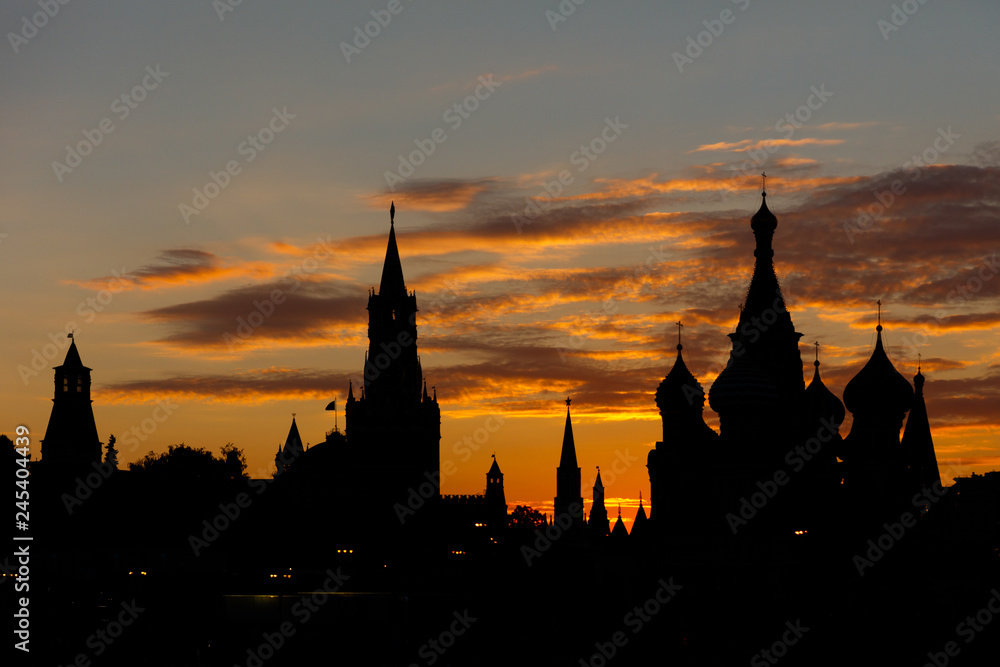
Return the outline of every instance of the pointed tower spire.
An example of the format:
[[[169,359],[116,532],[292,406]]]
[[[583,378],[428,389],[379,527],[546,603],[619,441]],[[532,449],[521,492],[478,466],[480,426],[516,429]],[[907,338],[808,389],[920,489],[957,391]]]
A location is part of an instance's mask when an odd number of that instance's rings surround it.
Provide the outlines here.
[[[99,440],[91,399],[91,369],[83,365],[73,334],[69,333],[71,341],[63,364],[54,368],[54,393],[52,411],[42,442],[42,461],[69,469],[89,470],[91,463],[101,463],[102,444]]]
[[[621,506],[619,502],[618,509],[618,516],[614,526],[611,532],[611,538],[616,542],[620,542],[628,538],[628,531],[624,524],[621,514]]]
[[[604,537],[610,534],[610,524],[605,504],[605,490],[601,478],[599,466],[597,466],[597,474],[593,489],[593,493],[592,508],[590,514],[590,526],[596,537]]]
[[[775,269],[772,242],[778,220],[767,206],[766,174],[762,173],[761,207],[751,218],[750,225],[755,241],[753,274],[740,312],[736,330],[728,335],[734,344],[729,363],[710,390],[710,404],[718,412],[723,436],[745,430],[760,429],[761,423],[774,423],[773,412],[777,406],[800,400],[805,387],[798,343],[802,334],[796,332],[784,300]],[[746,415],[736,414],[748,405],[742,398],[766,402],[763,410],[753,409]],[[776,390],[778,401],[764,397],[765,393],[773,395]],[[721,401],[717,407],[716,394]]]
[[[577,525],[582,524],[582,518],[583,502],[581,492],[581,473],[577,461],[570,411],[571,398],[567,397],[566,401],[567,411],[560,457],[560,462],[557,468],[557,483],[556,496],[554,500],[554,511],[557,516],[568,515],[573,523]]]
[[[394,298],[398,296],[406,297],[406,290],[394,228],[394,217],[395,209],[393,203],[390,209],[390,232],[379,289],[379,296]]]
[[[940,484],[940,473],[933,444],[924,396],[925,377],[922,375],[918,359],[918,370],[914,378],[915,395],[914,402],[907,419],[901,442],[911,479],[912,489],[931,488]]]
[[[571,399],[567,397],[566,402],[567,407],[566,418],[560,460],[560,467],[577,468],[577,459],[575,449],[575,445],[571,421],[570,408]]]

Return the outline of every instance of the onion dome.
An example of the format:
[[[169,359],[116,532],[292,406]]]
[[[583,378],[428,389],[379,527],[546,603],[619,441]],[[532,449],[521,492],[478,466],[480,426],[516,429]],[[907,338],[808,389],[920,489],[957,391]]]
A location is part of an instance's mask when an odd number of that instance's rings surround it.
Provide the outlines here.
[[[731,357],[731,362],[719,375],[711,387],[709,394],[710,407],[719,414],[742,411],[773,410],[779,399],[778,392],[774,384],[763,371],[762,367],[747,354]]]
[[[814,362],[814,375],[811,382],[805,391],[807,413],[811,421],[817,421],[824,418],[838,426],[842,424],[846,415],[845,407],[841,400],[827,388],[820,377],[818,355],[818,342],[817,345],[817,358]]]
[[[875,348],[869,360],[847,385],[844,392],[844,404],[854,414],[883,414],[897,416],[901,419],[913,404],[914,392],[909,382],[894,367],[884,349],[881,335],[882,327],[880,323],[876,328],[877,336]]]
[[[677,346],[677,355],[674,365],[656,390],[655,401],[662,414],[671,410],[688,410],[698,412],[703,411],[705,400],[705,394],[703,388],[687,367],[682,357],[682,346],[679,342]]]
[[[760,208],[751,218],[751,229],[756,233],[761,232],[772,233],[776,230],[777,224],[777,218],[769,209],[766,204],[766,192],[762,192],[762,202]]]

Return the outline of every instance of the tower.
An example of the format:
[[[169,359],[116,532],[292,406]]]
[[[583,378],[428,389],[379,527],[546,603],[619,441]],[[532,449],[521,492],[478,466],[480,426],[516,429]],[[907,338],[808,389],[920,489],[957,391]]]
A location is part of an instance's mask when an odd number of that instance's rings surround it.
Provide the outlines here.
[[[915,494],[923,488],[933,488],[940,485],[940,474],[934,449],[924,397],[924,390],[925,379],[919,368],[914,378],[915,395],[913,405],[909,413],[901,441],[901,445],[909,477],[908,483]]]
[[[687,367],[682,356],[681,330],[684,325],[678,320],[677,354],[673,366],[657,389],[655,399],[662,421],[662,439],[648,455],[647,461],[650,483],[650,519],[657,531],[690,533],[702,529],[707,525],[705,508],[700,497],[714,495],[706,492],[705,486],[713,482],[696,473],[713,466],[712,459],[718,449],[719,435],[705,424],[703,415],[705,399],[703,388]]]
[[[293,420],[283,448],[279,446],[278,452],[275,457],[275,464],[278,475],[290,469],[294,466],[294,462],[304,453],[304,450],[295,419],[295,415],[293,412]]]
[[[63,364],[54,368],[54,394],[52,411],[42,443],[42,462],[64,469],[89,469],[91,464],[101,462],[102,444],[99,439],[92,407],[91,392],[91,369],[83,365],[74,338],[70,345]],[[73,338],[72,332],[68,337]]]
[[[506,526],[507,516],[507,510],[503,482],[503,475],[497,463],[495,454],[493,457],[493,462],[487,474],[487,481],[485,499],[487,518],[491,531],[495,534]]]
[[[418,493],[423,500],[433,505],[440,498],[440,411],[435,391],[433,397],[428,394],[417,352],[416,295],[406,289],[394,227],[394,203],[390,209],[390,228],[386,253],[378,292],[370,290],[367,308],[369,316],[368,332],[369,346],[365,358],[361,396],[356,399],[350,387],[346,407],[346,469],[352,471],[355,490],[381,499],[387,509],[405,501],[409,493]]]
[[[592,532],[595,537],[607,537],[610,533],[610,524],[605,502],[605,490],[601,479],[599,467],[597,469],[597,475],[593,489],[593,500],[588,524]]]
[[[792,430],[787,423],[788,415],[797,413],[804,389],[802,365],[798,342],[802,334],[796,332],[784,300],[774,267],[772,242],[778,219],[766,205],[766,190],[762,190],[762,201],[759,209],[751,218],[751,228],[755,237],[754,270],[740,314],[736,330],[728,335],[732,342],[729,363],[713,384],[709,397],[711,407],[719,414],[721,434],[724,439],[743,441],[756,440],[759,449],[781,449],[767,445],[774,441],[769,432],[778,419],[786,422],[785,432]],[[755,451],[754,458],[774,452]],[[776,414],[777,409],[782,409],[785,414]]]
[[[582,516],[583,502],[581,492],[581,473],[577,461],[570,412],[571,398],[566,398],[567,411],[559,465],[557,469],[557,480],[556,495],[554,501],[554,516],[569,516],[573,525],[582,525]]]
[[[883,343],[880,307],[875,347],[867,363],[848,383],[844,391],[844,405],[854,415],[850,433],[844,438],[845,486],[858,508],[873,516],[883,514],[908,499],[907,468],[900,441],[900,433],[904,417],[914,403],[914,392],[908,381],[896,370],[885,351]]]

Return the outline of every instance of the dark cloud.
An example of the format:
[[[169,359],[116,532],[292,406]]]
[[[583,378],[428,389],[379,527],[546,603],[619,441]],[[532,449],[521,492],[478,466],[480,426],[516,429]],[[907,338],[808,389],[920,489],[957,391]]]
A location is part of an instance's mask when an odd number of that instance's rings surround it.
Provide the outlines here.
[[[294,277],[230,290],[212,298],[173,305],[144,312],[143,316],[152,321],[171,325],[174,331],[160,341],[172,345],[199,349],[230,348],[248,342],[260,343],[264,341],[288,342],[322,335],[322,331],[341,325],[361,328],[364,314],[364,293],[352,286],[308,282]]]

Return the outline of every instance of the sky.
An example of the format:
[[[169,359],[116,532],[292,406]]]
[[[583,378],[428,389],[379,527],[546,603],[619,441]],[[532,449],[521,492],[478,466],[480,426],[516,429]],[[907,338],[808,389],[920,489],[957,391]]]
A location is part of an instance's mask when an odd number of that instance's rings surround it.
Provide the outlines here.
[[[443,493],[481,493],[494,452],[504,473],[507,502],[551,511],[568,395],[587,504],[599,465],[612,518],[619,502],[628,521],[649,487],[644,458],[662,432],[652,394],[674,361],[678,319],[683,322],[684,360],[707,392],[724,364],[754,262],[749,218],[760,205],[761,172],[767,172],[768,205],[780,221],[774,239],[776,269],[800,342],[807,382],[817,341],[824,381],[837,395],[871,355],[879,299],[890,359],[908,379],[921,367],[942,479],[1000,469],[1000,263],[1000,92],[1000,43],[994,38],[1000,7],[993,0],[855,1],[503,2],[163,2],[9,0],[0,9],[0,142],[0,256],[4,269],[1,433],[25,423],[39,446],[51,407],[53,367],[62,362],[71,329],[84,363],[93,369],[94,412],[102,441],[115,434],[123,465],[180,443],[217,451],[230,441],[245,451],[251,476],[267,477],[294,414],[304,441],[317,444],[335,424],[325,405],[338,398],[339,428],[349,380],[359,386],[366,349],[366,293],[379,282],[392,202],[407,289],[417,291],[420,359],[429,385],[436,387],[442,410],[441,460],[456,471],[442,480]]]

